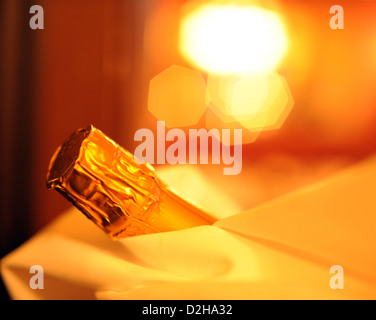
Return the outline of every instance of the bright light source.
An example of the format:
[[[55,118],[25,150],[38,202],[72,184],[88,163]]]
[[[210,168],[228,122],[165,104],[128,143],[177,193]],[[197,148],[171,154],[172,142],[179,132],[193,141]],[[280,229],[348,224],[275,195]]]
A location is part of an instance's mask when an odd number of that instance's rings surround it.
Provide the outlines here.
[[[180,52],[188,59],[204,70],[214,73],[263,73],[273,71],[280,63],[287,49],[287,36],[281,19],[276,13],[253,6],[240,6],[228,5],[224,6],[212,5],[205,5],[184,18],[181,23],[180,38]]]

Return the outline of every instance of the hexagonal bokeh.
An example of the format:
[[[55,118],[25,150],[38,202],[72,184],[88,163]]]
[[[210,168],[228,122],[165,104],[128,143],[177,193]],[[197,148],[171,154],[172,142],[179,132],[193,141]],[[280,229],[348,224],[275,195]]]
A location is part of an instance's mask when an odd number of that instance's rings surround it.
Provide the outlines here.
[[[213,110],[209,105],[206,115],[206,129],[209,130],[215,128],[219,130],[224,130],[222,129],[230,130],[231,139],[228,141],[223,140],[223,135],[220,136],[219,139],[222,144],[228,145],[232,145],[236,144],[234,140],[234,129],[242,129],[242,144],[246,144],[255,142],[261,131],[251,131],[249,130],[233,118],[231,122],[230,119],[231,117],[221,114],[221,111],[215,112]],[[222,121],[223,117],[226,117],[227,121]]]
[[[293,100],[287,82],[283,77],[276,73],[262,76],[222,77],[217,75],[208,77],[208,90],[213,102],[209,106],[218,117],[223,121],[227,123],[232,123],[237,122],[243,127],[252,132],[257,132],[269,130],[274,130],[280,128],[291,110],[293,105]]]
[[[155,76],[150,82],[148,102],[148,110],[159,120],[164,121],[167,128],[190,126],[197,123],[205,111],[208,104],[208,95],[206,85],[203,77],[200,72],[179,66],[172,66]]]

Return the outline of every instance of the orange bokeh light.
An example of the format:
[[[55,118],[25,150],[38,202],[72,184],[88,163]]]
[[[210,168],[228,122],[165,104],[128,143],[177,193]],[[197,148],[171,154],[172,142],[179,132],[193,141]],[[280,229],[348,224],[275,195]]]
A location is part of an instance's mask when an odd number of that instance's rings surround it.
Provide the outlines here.
[[[196,124],[205,111],[208,103],[208,96],[205,82],[200,72],[179,66],[173,66],[160,73],[150,81],[148,103],[148,109],[158,120],[165,121],[166,127],[182,127]]]
[[[214,112],[213,106],[209,103],[209,107],[206,113],[206,126],[207,130],[211,129],[216,128],[220,130],[225,129],[230,129],[232,136],[235,129],[242,129],[242,144],[248,144],[254,142],[258,137],[261,131],[251,131],[249,130],[233,118],[227,114],[227,115],[221,113],[221,111]],[[232,138],[228,143],[222,139],[222,134],[219,138],[222,144],[229,145],[234,145],[234,141]],[[223,118],[226,118],[227,121],[223,121]]]
[[[209,75],[208,80],[208,89],[212,102],[209,106],[213,111],[223,122],[228,123],[238,122],[243,127],[252,132],[256,132],[279,129],[292,109],[293,103],[293,99],[286,81],[283,77],[276,73],[260,76],[245,76],[241,77],[235,76],[231,77],[227,76]]]

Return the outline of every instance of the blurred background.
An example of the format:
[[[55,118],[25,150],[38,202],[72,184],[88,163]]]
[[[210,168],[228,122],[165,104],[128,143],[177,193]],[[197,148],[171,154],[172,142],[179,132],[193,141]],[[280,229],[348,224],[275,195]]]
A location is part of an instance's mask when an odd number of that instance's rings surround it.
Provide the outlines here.
[[[146,0],[130,1],[108,0],[61,0],[47,1],[1,0],[0,8],[0,258],[16,248],[71,206],[59,193],[46,190],[45,179],[50,159],[57,147],[76,129],[92,124],[132,152],[138,144],[133,138],[137,129],[144,128],[156,129],[156,120],[164,120],[169,128],[243,128],[243,170],[239,176],[223,176],[223,166],[213,165],[195,166],[201,177],[218,185],[245,210],[253,206],[321,179],[374,153],[376,144],[376,1],[339,1],[344,9],[344,30],[333,30],[329,26],[331,1],[188,1]],[[44,30],[32,30],[29,25],[31,5],[41,5],[44,10]],[[8,297],[2,287],[2,297]],[[248,21],[260,21],[254,25]]]

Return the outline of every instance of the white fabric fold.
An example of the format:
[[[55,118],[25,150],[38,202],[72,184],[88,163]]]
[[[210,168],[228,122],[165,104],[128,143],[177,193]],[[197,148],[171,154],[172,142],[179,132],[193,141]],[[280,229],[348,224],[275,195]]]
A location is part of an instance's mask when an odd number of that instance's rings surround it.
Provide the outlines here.
[[[3,259],[1,263],[2,276],[12,298],[17,299],[376,299],[376,227],[376,200],[374,195],[376,176],[376,159],[372,158],[321,182],[267,203],[256,208],[237,214],[238,207],[214,186],[209,186],[198,177],[194,184],[203,191],[195,194],[202,197],[193,199],[212,210],[210,203],[215,203],[215,208],[221,207],[221,219],[212,226],[203,226],[185,230],[132,237],[113,241],[74,208],[65,213],[53,223]],[[329,272],[331,265],[341,265],[344,270],[344,289],[333,290],[328,283],[332,276]],[[31,265],[41,265],[44,271],[44,289],[31,289],[28,282],[32,276],[29,272]]]

